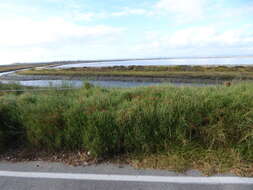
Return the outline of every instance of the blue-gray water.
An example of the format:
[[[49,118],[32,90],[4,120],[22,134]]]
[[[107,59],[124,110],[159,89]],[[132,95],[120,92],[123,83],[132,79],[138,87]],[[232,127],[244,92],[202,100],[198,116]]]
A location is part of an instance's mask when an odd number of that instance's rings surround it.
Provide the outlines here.
[[[125,88],[143,86],[150,86],[162,84],[170,84],[178,86],[206,86],[207,84],[186,83],[169,83],[149,82],[145,82],[127,81],[86,81],[96,86],[107,87],[116,87]],[[24,86],[44,87],[60,87],[65,86],[70,87],[68,86],[75,87],[81,87],[84,83],[84,81],[78,80],[65,81],[63,80],[32,80],[30,81],[21,81],[17,82],[11,81],[0,81],[3,83],[15,83],[20,84]]]
[[[147,60],[125,61],[100,62],[89,63],[68,64],[56,67],[57,68],[92,67],[98,67],[121,66],[129,66],[133,65],[144,66],[158,66],[181,65],[221,65],[226,65],[230,66],[235,65],[253,65],[253,57],[236,57],[232,58],[204,58],[182,59],[175,59]],[[83,82],[84,81],[76,80],[65,81],[61,80],[33,80],[29,81],[19,81],[18,83],[25,86],[36,86],[45,87],[52,86],[57,87],[61,86],[65,84],[72,86],[78,87],[82,86]],[[131,87],[144,86],[157,85],[162,83],[147,82],[125,81],[88,81],[95,85],[106,87]],[[205,84],[181,83],[172,83],[173,85],[182,86],[205,86]],[[2,75],[13,73],[13,72],[0,73],[0,77]],[[1,81],[5,83],[10,83],[10,81]]]
[[[208,58],[178,59],[171,59],[151,60],[146,60],[126,61],[121,61],[103,62],[85,63],[73,64],[69,64],[56,67],[59,68],[69,68],[88,67],[100,67],[121,66],[129,66],[133,65],[140,66],[160,66],[181,65],[211,65],[229,65],[227,66],[236,65],[253,65],[253,57],[235,57],[233,58]]]

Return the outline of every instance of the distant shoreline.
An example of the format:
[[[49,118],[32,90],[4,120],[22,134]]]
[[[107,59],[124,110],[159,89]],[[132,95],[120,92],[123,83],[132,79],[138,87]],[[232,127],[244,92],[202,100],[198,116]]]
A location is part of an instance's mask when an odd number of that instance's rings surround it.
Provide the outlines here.
[[[114,67],[99,67],[101,68],[90,67],[63,69],[48,69],[50,68],[39,69],[25,70],[5,75],[0,78],[2,80],[14,80],[18,81],[33,80],[95,80],[118,81],[125,81],[148,82],[173,82],[196,83],[200,83],[214,84],[221,83],[225,81],[244,80],[253,80],[253,66],[243,67],[227,67],[223,66],[219,67],[183,66],[160,66],[116,66]]]
[[[169,60],[192,59],[217,59],[236,58],[253,58],[253,55],[250,55],[246,56],[212,56],[194,57],[187,56],[185,57],[164,57],[146,58],[131,58],[113,59],[99,59],[81,60],[68,60],[43,62],[18,62],[11,65],[17,65],[24,64],[22,65],[37,64],[68,64],[85,63],[104,62],[109,62],[126,61],[130,61],[153,60]]]

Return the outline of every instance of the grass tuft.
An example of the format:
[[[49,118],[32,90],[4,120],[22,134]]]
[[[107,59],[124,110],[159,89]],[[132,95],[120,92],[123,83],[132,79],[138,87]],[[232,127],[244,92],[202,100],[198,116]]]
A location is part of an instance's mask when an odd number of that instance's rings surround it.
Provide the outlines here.
[[[48,92],[28,92],[20,94],[3,94],[0,98],[0,146],[2,151],[18,144],[27,149],[37,149],[49,152],[56,152],[65,151],[76,152],[80,150],[88,152],[93,158],[111,158],[122,155],[127,155],[135,166],[168,169],[172,168],[181,171],[190,168],[202,169],[207,174],[231,171],[239,175],[253,175],[250,168],[253,160],[253,83],[238,83],[229,87],[223,86],[194,87],[154,86],[129,89],[107,89],[85,85],[80,89],[62,92],[52,90]]]

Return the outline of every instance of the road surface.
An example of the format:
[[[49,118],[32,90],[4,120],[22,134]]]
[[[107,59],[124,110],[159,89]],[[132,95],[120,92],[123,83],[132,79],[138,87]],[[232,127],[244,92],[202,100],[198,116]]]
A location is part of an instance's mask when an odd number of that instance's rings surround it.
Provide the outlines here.
[[[203,177],[199,171],[189,171],[184,174],[181,174],[173,172],[154,170],[137,170],[125,165],[117,165],[105,164],[82,167],[67,166],[59,163],[35,162],[11,163],[2,161],[0,164],[0,189],[3,190],[43,190],[47,189],[54,190],[77,190],[81,189],[88,190],[124,190],[128,189],[139,190],[152,190],[156,189],[161,190],[223,190],[253,190],[253,178],[241,178],[230,175],[223,176]]]

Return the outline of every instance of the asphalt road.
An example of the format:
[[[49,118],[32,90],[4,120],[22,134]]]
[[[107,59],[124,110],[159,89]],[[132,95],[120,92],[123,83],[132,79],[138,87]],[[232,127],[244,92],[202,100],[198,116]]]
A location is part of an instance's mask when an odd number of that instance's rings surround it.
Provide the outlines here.
[[[200,172],[196,171],[189,171],[183,174],[171,172],[155,170],[137,170],[125,165],[113,165],[105,164],[93,166],[79,167],[66,166],[58,163],[36,162],[14,163],[0,162],[0,190],[31,190],[29,189],[43,190],[47,189],[54,190],[77,190],[82,189],[87,190],[118,190],[135,189],[152,190],[156,189],[161,190],[211,190],[253,190],[253,178],[239,178],[231,175],[207,177],[202,176]]]

